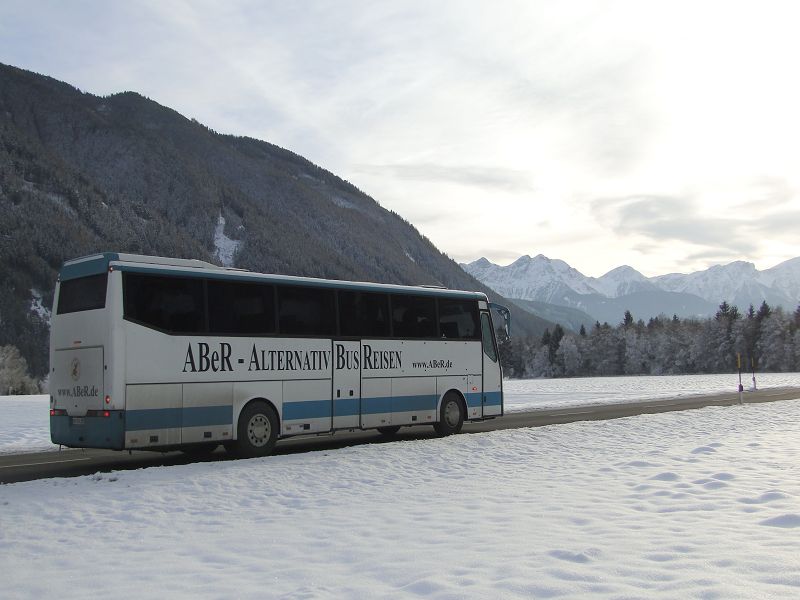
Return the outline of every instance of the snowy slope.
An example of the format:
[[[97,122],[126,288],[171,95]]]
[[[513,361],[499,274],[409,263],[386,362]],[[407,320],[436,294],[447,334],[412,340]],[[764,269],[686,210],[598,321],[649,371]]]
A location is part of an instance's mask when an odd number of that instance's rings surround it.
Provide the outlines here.
[[[765,285],[780,291],[788,296],[797,300],[800,295],[800,256],[783,262],[776,266],[762,272],[761,282]]]
[[[796,476],[800,439],[800,400],[772,404],[722,408],[386,444],[259,459],[194,464],[0,486],[0,556],[4,598],[196,598],[584,598],[796,598],[800,590],[798,560],[800,521],[800,479]]]

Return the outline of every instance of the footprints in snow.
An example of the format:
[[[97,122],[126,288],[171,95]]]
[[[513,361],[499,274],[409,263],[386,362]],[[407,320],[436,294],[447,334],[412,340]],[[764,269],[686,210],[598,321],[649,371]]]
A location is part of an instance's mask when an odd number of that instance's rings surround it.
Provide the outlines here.
[[[800,514],[791,513],[781,515],[760,521],[759,524],[765,526],[784,528],[795,528],[800,527]]]
[[[712,507],[706,500],[703,504],[696,504],[705,493],[726,489],[736,478],[735,474],[727,472],[716,472],[688,482],[682,481],[682,473],[664,470],[646,478],[647,483],[630,481],[627,485],[633,490],[631,496],[640,502],[645,500],[649,504],[637,504],[634,510],[646,512],[666,512],[702,510],[717,510],[719,506]],[[769,490],[759,495],[734,498],[727,496],[713,496],[718,501],[735,502],[742,506],[741,511],[747,513],[757,513],[763,511],[765,506],[792,498],[779,490]],[[800,528],[800,513],[785,513],[758,521],[758,525],[788,529]],[[655,469],[665,465],[640,460],[636,460],[616,465],[618,467],[628,467],[633,474],[633,469]],[[723,444],[713,443],[697,447],[690,452],[694,455],[712,455]],[[651,560],[668,560],[668,558],[653,556]],[[773,505],[772,509],[780,507]]]
[[[573,552],[565,550],[553,550],[548,553],[551,557],[568,562],[584,564],[593,560],[601,554],[600,550],[596,548],[590,548],[580,552]]]

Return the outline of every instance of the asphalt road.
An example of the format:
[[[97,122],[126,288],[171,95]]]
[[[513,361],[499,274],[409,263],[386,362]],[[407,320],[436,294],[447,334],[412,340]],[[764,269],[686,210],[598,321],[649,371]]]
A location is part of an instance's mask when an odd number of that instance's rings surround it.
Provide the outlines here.
[[[133,452],[98,450],[63,450],[59,452],[46,452],[0,455],[0,484],[56,477],[71,477],[103,472],[182,464],[203,461],[234,460],[221,448],[209,456],[202,459],[187,456],[179,452],[161,453],[142,451]],[[730,393],[684,398],[676,398],[627,403],[594,405],[513,413],[502,417],[478,423],[464,424],[463,433],[468,434],[497,430],[560,424],[578,421],[603,420],[645,414],[694,409],[709,406],[731,406],[739,403],[739,393]],[[290,439],[279,442],[274,454],[289,454],[332,449],[367,443],[386,443],[395,440],[423,439],[436,437],[431,427],[420,426],[411,428],[403,428],[394,438],[388,439],[374,431],[357,431]],[[800,388],[777,388],[744,393],[744,402],[748,404],[796,399],[800,399]]]

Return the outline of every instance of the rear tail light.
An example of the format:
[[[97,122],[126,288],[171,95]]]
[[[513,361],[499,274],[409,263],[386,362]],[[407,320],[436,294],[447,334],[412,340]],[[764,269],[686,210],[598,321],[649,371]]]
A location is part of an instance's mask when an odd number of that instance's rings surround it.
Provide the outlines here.
[[[108,395],[106,395],[105,398],[105,404],[110,404],[111,400],[110,396]]]
[[[89,410],[85,413],[87,417],[111,417],[111,411],[107,410]]]
[[[66,410],[62,409],[51,409],[50,412],[50,416],[62,416],[66,414]]]

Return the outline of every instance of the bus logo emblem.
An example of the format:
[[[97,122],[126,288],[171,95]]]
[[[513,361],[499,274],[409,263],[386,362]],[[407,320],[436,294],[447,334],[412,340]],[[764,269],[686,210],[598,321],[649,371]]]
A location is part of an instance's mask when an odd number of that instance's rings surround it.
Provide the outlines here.
[[[80,377],[80,373],[81,369],[80,366],[80,362],[78,358],[73,358],[71,365],[70,373],[71,377],[74,381],[78,381]]]

